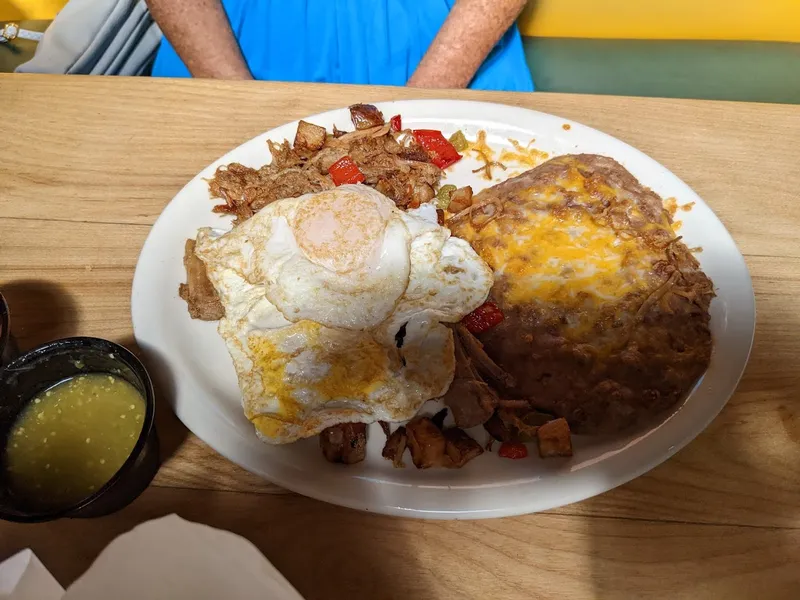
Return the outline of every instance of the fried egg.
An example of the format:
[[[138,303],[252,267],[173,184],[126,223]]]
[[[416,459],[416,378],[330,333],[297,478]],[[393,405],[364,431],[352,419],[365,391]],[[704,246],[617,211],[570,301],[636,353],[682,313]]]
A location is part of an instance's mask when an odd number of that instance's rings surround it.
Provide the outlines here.
[[[402,213],[393,202],[368,186],[354,185],[275,202],[224,235],[206,228],[198,232],[196,254],[202,259],[226,312],[218,327],[232,357],[242,393],[244,412],[262,439],[271,443],[286,443],[317,434],[326,427],[343,422],[403,421],[411,418],[426,400],[444,395],[452,380],[455,367],[452,332],[441,323],[456,322],[484,302],[493,283],[492,271],[465,241],[451,237],[448,229],[438,226],[433,206]]]

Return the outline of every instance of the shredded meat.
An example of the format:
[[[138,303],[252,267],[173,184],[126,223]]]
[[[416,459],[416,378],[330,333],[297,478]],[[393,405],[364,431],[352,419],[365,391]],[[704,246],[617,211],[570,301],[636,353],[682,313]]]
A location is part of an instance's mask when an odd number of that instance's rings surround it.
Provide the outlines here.
[[[187,276],[187,283],[179,285],[179,295],[187,303],[190,316],[194,319],[209,321],[215,321],[221,319],[224,315],[224,310],[217,293],[207,276],[206,267],[200,258],[196,256],[195,251],[196,242],[192,239],[187,239],[185,245],[184,264]]]
[[[479,379],[458,378],[454,380],[443,399],[446,405],[452,410],[455,422],[459,427],[468,428],[479,426],[489,418],[497,405],[497,394],[488,384]]]
[[[362,423],[345,423],[328,427],[320,433],[320,446],[325,457],[329,462],[351,464],[363,461],[366,455],[366,425]]]
[[[345,133],[335,129],[330,135],[322,127],[300,120],[293,145],[286,141],[281,143],[267,142],[273,162],[256,169],[235,163],[219,167],[209,183],[210,197],[225,201],[214,208],[215,212],[235,215],[235,224],[245,221],[263,207],[277,200],[330,189],[335,187],[327,169],[344,156],[350,156],[365,176],[365,184],[375,187],[402,208],[414,208],[432,199],[441,178],[442,171],[431,163],[428,155],[407,132],[392,132],[379,110],[372,105],[356,104],[349,109],[357,131]]]
[[[255,169],[236,163],[219,167],[209,184],[211,197],[223,199],[226,203],[213,208],[215,212],[233,214],[237,224],[246,220],[263,207],[279,199],[298,196],[334,188],[331,178],[321,175],[316,169],[305,169],[298,166],[279,167],[274,163]],[[287,155],[278,162],[287,162],[291,160]]]
[[[452,412],[457,427],[468,428],[478,426],[485,422],[493,413],[498,404],[498,397],[496,393],[481,377],[465,349],[460,335],[455,335],[454,340],[456,365],[454,379],[448,391],[442,399],[445,404]]]
[[[406,146],[401,147],[397,154],[399,158],[408,161],[427,163],[429,162],[429,157],[425,150],[414,142],[412,141]]]
[[[492,360],[485,351],[482,343],[462,324],[457,324],[456,331],[460,341],[471,363],[475,365],[480,375],[484,376],[503,388],[513,388],[515,385],[515,378],[505,371]]]
[[[495,439],[502,442],[521,443],[529,443],[536,440],[537,431],[540,426],[555,419],[555,417],[528,407],[521,409],[499,409],[483,424],[486,431]]]

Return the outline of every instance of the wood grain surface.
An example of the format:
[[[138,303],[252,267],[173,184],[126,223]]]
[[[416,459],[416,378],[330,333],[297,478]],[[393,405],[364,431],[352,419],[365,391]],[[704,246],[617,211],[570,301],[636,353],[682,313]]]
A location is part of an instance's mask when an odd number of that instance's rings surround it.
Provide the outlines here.
[[[0,75],[0,124],[5,142],[0,148],[0,287],[13,308],[13,330],[23,348],[57,337],[86,333],[133,345],[129,303],[132,274],[149,227],[176,192],[204,166],[247,139],[282,123],[351,103],[413,98],[459,98],[500,102],[553,113],[595,127],[634,145],[668,167],[698,192],[722,220],[746,257],[757,296],[758,323],[752,359],[737,393],[709,428],[668,462],[632,482],[596,498],[537,515],[481,522],[424,522],[364,514],[288,494],[232,465],[186,431],[162,401],[157,420],[166,460],[153,486],[131,506],[110,517],[32,525],[0,523],[0,561],[23,547],[32,547],[63,584],[80,575],[111,538],[148,518],[171,513],[239,533],[254,542],[307,599],[414,598],[506,599],[539,598],[800,598],[800,412],[800,248],[800,107],[676,100],[267,83]]]

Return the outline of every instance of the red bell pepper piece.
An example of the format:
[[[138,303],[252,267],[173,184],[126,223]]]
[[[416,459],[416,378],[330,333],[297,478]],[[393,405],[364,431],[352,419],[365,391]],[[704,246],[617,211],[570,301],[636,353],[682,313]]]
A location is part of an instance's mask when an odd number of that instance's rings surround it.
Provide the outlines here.
[[[344,156],[327,169],[332,178],[335,185],[338,186],[345,184],[353,184],[365,182],[365,177],[351,157]]]
[[[471,333],[476,334],[482,333],[497,325],[504,320],[504,315],[498,306],[492,302],[486,302],[469,314],[463,318],[462,322]]]
[[[501,444],[498,452],[499,456],[512,459],[520,459],[528,457],[528,451],[526,445],[522,443],[517,443],[505,442]]]
[[[462,157],[455,148],[443,135],[440,131],[419,129],[413,131],[414,137],[416,141],[428,154],[433,164],[442,169],[444,169],[459,161]]]
[[[400,114],[393,116],[390,120],[390,126],[393,131],[397,132],[402,131],[402,119]]]

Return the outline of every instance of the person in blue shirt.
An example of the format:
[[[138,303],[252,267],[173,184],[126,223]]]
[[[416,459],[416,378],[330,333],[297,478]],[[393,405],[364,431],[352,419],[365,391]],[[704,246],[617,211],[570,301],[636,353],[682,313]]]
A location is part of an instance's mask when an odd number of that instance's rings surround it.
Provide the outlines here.
[[[431,88],[470,88],[488,90],[533,91],[534,87],[515,22],[526,0],[147,0],[150,10],[165,35],[153,65],[153,76],[270,80],[413,86]]]

